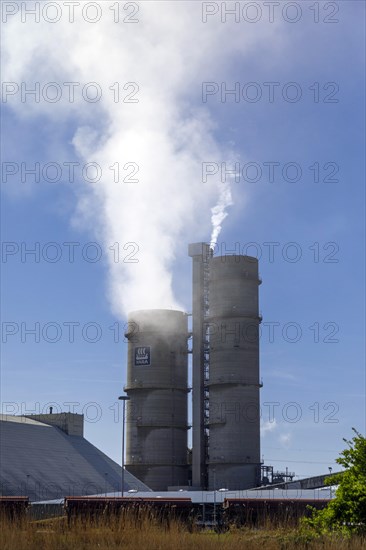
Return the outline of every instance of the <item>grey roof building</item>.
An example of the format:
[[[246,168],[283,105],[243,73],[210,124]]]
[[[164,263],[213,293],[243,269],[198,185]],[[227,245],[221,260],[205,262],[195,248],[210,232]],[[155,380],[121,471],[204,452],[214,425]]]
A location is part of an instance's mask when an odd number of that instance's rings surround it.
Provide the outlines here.
[[[121,467],[83,437],[83,416],[69,413],[34,415],[29,417],[21,416],[0,415],[0,495],[28,495],[31,501],[49,500],[72,496],[101,494],[121,491]],[[148,487],[125,469],[124,482],[124,490],[151,491]]]

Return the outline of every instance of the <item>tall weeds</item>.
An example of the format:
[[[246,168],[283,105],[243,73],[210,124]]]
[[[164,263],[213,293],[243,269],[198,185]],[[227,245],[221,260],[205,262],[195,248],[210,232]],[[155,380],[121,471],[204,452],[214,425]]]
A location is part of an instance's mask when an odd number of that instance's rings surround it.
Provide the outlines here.
[[[264,528],[258,529],[232,527],[228,532],[221,534],[209,531],[188,530],[186,526],[176,521],[162,524],[159,520],[150,516],[135,518],[127,516],[121,517],[110,517],[100,518],[96,521],[76,519],[68,525],[66,517],[51,520],[33,521],[26,519],[16,522],[3,519],[1,523],[0,546],[2,550],[146,550],[182,549],[203,550],[217,548],[221,550],[230,550],[238,548],[245,550],[285,550],[295,548],[299,550],[346,550],[350,549],[360,550],[366,548],[366,540],[359,537],[341,538],[335,536],[317,537],[306,531],[299,531],[292,527],[280,527],[269,524]]]

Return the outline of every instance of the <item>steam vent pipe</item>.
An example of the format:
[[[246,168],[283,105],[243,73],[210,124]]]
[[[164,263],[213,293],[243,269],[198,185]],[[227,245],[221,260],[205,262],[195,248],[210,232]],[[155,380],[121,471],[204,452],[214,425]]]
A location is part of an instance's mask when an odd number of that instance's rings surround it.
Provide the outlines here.
[[[187,431],[188,427],[187,404],[188,380],[188,351],[187,347],[188,331],[187,315],[181,311],[157,309],[158,310],[141,310],[130,313],[128,321],[128,361],[127,382],[125,390],[130,399],[127,404],[126,449],[126,469],[154,490],[166,490],[170,486],[186,486],[188,482],[187,449]]]
[[[260,480],[260,410],[259,391],[261,386],[259,378],[259,325],[261,321],[258,302],[258,287],[261,282],[258,275],[258,260],[252,257],[231,255],[212,258],[209,263],[209,426],[209,455],[208,460],[209,488],[215,490],[223,488],[240,490],[257,486]]]

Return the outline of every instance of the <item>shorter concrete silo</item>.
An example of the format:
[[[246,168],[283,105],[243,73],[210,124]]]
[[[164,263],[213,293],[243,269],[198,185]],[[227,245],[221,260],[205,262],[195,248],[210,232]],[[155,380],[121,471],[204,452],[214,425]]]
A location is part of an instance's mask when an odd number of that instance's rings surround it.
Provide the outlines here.
[[[188,330],[187,315],[181,311],[171,310],[142,310],[133,312],[129,315],[128,346],[128,366],[126,392],[130,398],[127,404],[126,449],[126,469],[135,475],[153,490],[165,490],[170,486],[184,486],[188,484],[187,447],[187,431],[188,427],[187,404],[188,380],[188,350],[187,346]]]

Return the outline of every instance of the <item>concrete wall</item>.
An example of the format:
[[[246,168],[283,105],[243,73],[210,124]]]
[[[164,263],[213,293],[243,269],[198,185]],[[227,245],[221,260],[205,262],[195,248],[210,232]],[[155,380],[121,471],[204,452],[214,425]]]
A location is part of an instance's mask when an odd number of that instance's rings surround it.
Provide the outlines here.
[[[69,435],[84,436],[84,415],[73,413],[62,412],[64,413],[25,415],[25,416],[32,419],[49,425],[54,426],[60,429],[64,432]]]

